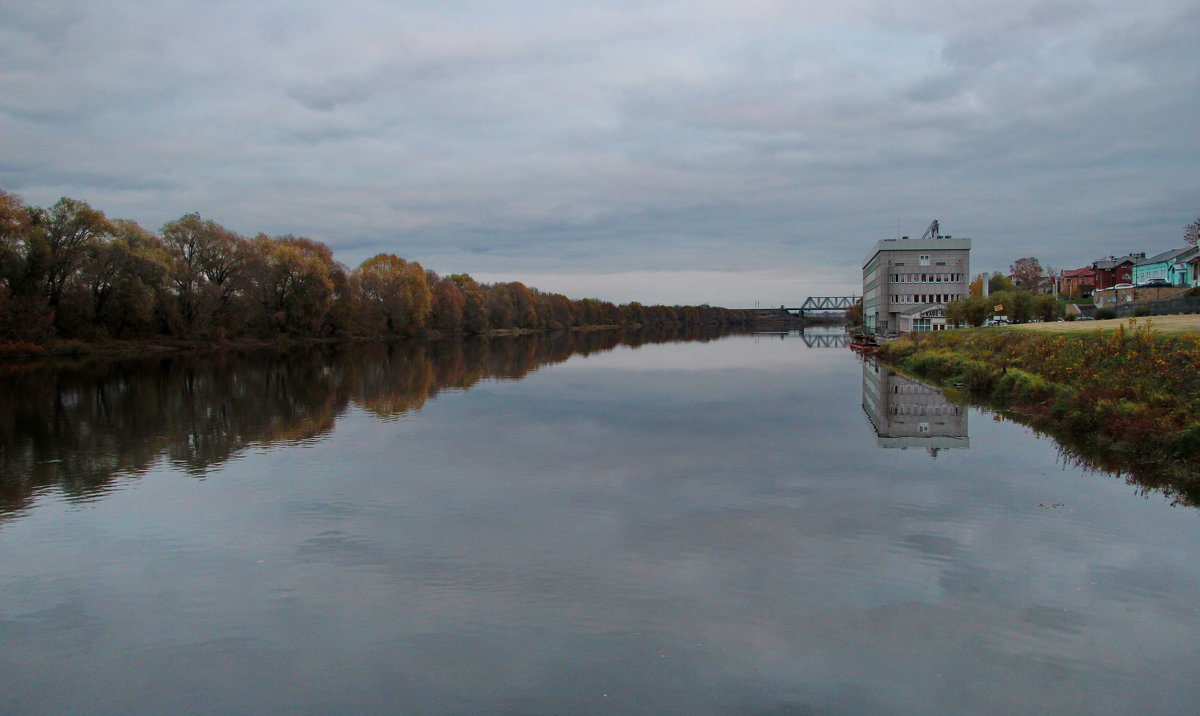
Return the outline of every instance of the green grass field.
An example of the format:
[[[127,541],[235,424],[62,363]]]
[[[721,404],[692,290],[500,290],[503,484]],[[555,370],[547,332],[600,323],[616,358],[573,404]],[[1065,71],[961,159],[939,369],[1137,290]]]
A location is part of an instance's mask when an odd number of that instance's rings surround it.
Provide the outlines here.
[[[1000,328],[989,328],[980,330],[1015,330],[1044,332],[1054,334],[1077,334],[1099,330],[1105,332],[1113,331],[1119,326],[1124,325],[1128,328],[1131,321],[1136,321],[1138,325],[1150,325],[1155,332],[1165,335],[1179,335],[1187,333],[1200,334],[1200,314],[1154,316],[1132,319],[1125,318],[1096,321],[1077,321],[1021,324]]]

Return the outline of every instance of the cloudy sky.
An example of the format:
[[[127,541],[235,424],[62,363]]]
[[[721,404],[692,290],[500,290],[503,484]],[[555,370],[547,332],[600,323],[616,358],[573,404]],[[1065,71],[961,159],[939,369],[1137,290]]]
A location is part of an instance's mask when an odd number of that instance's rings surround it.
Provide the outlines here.
[[[919,234],[936,217],[946,233],[974,238],[972,269],[1001,269],[1026,254],[1059,268],[1077,267],[1103,255],[1141,249],[1153,253],[1181,245],[1182,227],[1200,213],[1200,3],[1194,0],[910,0],[739,0],[340,2],[129,0],[0,0],[0,186],[41,207],[67,195],[152,229],[191,210],[241,233],[300,234],[324,241],[350,267],[379,251],[393,252],[443,273],[467,271],[485,280],[514,280],[577,297],[740,306],[794,304],[805,296],[861,292],[861,258],[877,238]]]

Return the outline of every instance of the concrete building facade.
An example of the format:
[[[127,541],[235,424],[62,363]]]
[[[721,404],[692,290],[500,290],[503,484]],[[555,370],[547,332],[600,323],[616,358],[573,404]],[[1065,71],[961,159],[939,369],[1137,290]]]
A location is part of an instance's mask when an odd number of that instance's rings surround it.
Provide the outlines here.
[[[969,265],[970,239],[938,236],[933,238],[911,239],[889,239],[878,241],[863,262],[863,319],[867,331],[880,334],[940,330],[946,327],[945,317],[945,303],[969,295],[970,270]]]

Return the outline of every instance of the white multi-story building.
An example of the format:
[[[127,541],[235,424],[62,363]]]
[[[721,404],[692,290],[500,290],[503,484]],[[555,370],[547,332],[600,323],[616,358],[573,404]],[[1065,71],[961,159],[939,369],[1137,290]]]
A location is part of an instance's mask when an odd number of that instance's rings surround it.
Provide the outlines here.
[[[946,236],[918,239],[885,239],[877,242],[863,262],[863,317],[866,329],[870,332],[879,334],[939,330],[946,328],[945,312],[946,302],[969,295],[970,270],[969,265],[970,239]]]

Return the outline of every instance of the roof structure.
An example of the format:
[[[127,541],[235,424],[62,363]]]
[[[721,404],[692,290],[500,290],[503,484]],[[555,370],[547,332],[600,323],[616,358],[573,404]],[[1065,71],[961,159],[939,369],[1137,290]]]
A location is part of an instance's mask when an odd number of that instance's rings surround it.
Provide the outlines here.
[[[1179,248],[1168,250],[1156,255],[1146,258],[1139,259],[1136,263],[1139,265],[1143,265],[1168,261],[1177,258],[1181,255],[1196,248],[1189,246],[1187,247]]]
[[[1139,255],[1131,254],[1119,257],[1108,257],[1093,262],[1094,269],[1107,270],[1115,268],[1120,265],[1125,263],[1134,264],[1143,259],[1145,254]]]

